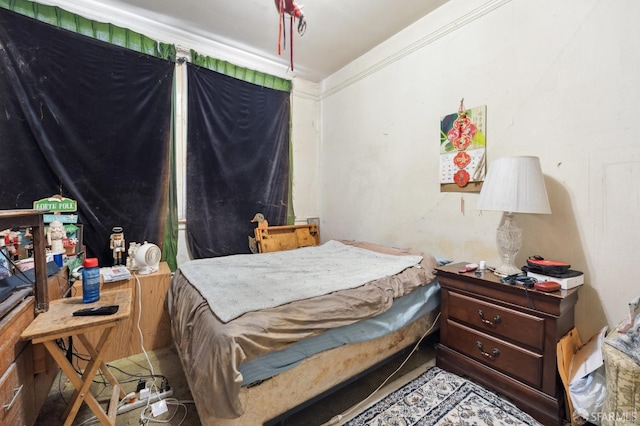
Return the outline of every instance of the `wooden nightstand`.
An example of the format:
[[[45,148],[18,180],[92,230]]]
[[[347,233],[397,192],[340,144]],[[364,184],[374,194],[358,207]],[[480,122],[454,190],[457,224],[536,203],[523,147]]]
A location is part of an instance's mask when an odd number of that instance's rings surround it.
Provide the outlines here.
[[[166,297],[172,278],[171,271],[166,262],[160,262],[158,271],[144,275],[133,273],[130,279],[106,283],[101,282],[101,295],[111,291],[126,289],[132,289],[132,307],[131,316],[119,325],[114,332],[116,336],[113,343],[107,351],[104,360],[107,362],[142,353],[142,344],[138,327],[138,318],[140,318],[140,327],[143,337],[145,350],[152,350],[161,348],[171,345],[172,341],[170,319],[165,304]],[[71,296],[82,296],[82,281],[73,284]],[[97,344],[100,333],[86,333],[93,344]],[[73,341],[81,353],[85,353],[82,343]],[[87,363],[78,359],[79,367],[84,367]]]
[[[520,284],[513,285],[500,283],[500,279],[488,270],[477,276],[474,272],[458,273],[467,263],[459,263],[437,268],[437,276],[442,289],[441,296],[442,315],[440,336],[441,340],[437,348],[436,365],[451,372],[468,377],[510,399],[520,408],[546,425],[561,424],[564,417],[564,394],[561,381],[557,371],[556,342],[574,326],[574,307],[578,298],[578,288],[547,293],[526,289]]]

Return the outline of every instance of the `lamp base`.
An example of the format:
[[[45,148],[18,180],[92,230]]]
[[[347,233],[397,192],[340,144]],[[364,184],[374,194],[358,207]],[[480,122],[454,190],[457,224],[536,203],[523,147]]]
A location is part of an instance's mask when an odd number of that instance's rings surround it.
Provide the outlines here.
[[[505,214],[505,219],[503,224],[497,228],[496,241],[499,253],[503,264],[494,271],[495,274],[502,277],[521,273],[522,271],[514,265],[515,258],[517,254],[522,246],[522,229],[516,226],[514,215],[511,211]]]

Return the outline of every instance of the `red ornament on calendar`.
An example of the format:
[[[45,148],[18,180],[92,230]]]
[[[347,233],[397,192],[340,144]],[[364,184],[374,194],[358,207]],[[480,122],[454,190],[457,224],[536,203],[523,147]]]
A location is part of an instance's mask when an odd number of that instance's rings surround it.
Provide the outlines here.
[[[470,179],[469,173],[466,170],[462,169],[456,172],[454,176],[454,181],[459,187],[463,187],[467,185]]]

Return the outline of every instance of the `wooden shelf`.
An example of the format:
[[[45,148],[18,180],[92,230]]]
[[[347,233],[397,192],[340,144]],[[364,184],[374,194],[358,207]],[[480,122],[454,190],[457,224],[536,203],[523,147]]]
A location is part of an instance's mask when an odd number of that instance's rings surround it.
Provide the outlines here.
[[[48,311],[49,297],[47,285],[46,256],[44,234],[43,211],[30,209],[24,209],[22,210],[0,210],[0,230],[18,227],[28,227],[32,228],[33,240],[35,283],[35,311],[37,313]]]

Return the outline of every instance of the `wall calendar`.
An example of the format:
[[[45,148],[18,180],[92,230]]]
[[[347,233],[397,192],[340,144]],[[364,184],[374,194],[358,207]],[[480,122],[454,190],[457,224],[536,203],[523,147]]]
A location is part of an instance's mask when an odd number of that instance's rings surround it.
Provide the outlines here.
[[[464,104],[464,99],[461,99],[458,112],[442,117],[440,123],[440,180],[441,192],[479,192],[485,177],[486,169],[486,105],[465,109]]]

